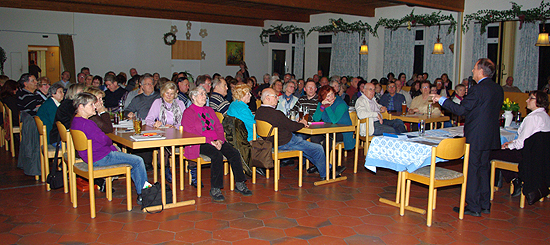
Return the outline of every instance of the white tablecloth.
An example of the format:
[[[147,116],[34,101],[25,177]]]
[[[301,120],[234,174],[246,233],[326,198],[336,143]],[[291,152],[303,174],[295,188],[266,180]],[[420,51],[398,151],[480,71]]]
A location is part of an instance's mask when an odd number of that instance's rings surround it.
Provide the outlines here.
[[[422,137],[418,137],[418,132],[410,132],[405,134],[410,138],[405,140],[389,137],[380,136],[372,138],[365,162],[365,167],[371,171],[376,172],[376,167],[382,167],[399,171],[404,171],[413,172],[422,167],[430,165],[431,159],[431,147],[437,145],[442,140],[446,138],[458,136],[463,136],[463,126],[455,127],[426,131],[426,135]],[[511,128],[501,129],[501,144],[510,141],[517,137],[517,129]]]

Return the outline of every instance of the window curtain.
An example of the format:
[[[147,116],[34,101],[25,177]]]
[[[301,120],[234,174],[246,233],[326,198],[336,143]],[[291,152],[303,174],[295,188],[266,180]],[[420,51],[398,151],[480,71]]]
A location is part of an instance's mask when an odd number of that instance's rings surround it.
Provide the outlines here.
[[[438,35],[438,26],[433,26],[428,28],[427,27],[428,32],[426,36],[425,61],[425,70],[429,75],[431,77],[431,81],[433,81],[444,73],[447,73],[450,78],[454,77],[453,70],[453,52],[449,49],[449,45],[454,43],[455,35],[452,33],[447,36],[447,27],[443,25],[439,33],[440,41],[443,46],[444,54],[432,54],[434,45],[436,43]],[[458,83],[454,83],[455,86]]]
[[[528,23],[524,22],[522,29],[517,32],[520,37],[520,48],[516,49],[514,71],[514,86],[517,86],[520,90],[524,91],[528,90],[529,91],[538,89],[539,59],[539,47],[535,46],[536,41],[539,33],[539,23]]]
[[[487,45],[487,32],[480,34],[481,27],[481,23],[475,23],[473,27],[474,42],[473,43],[472,63],[471,67],[473,68],[478,60],[481,58],[485,58],[488,56]]]
[[[414,37],[415,32],[414,28],[410,31],[405,28],[400,28],[393,32],[389,29],[385,29],[384,34],[384,61],[383,70],[384,76],[390,72],[392,72],[397,75],[402,72],[406,74],[409,78],[413,74],[414,54]]]
[[[72,83],[76,83],[76,78],[75,80],[76,75],[75,70],[76,72],[75,66],[74,49],[73,40],[71,35],[63,34],[58,34],[59,44],[60,48],[60,52],[62,59],[63,66],[65,70],[65,71],[69,71],[71,75],[70,82]]]
[[[295,53],[293,63],[294,73],[297,79],[298,78],[304,78],[304,59],[305,45],[305,41],[304,37],[299,34],[296,34],[295,37],[296,37],[295,46]]]
[[[345,76],[355,76],[359,75],[359,52],[361,43],[360,42],[360,34],[356,32],[352,33],[347,33],[340,32],[333,34],[332,42],[330,70],[329,72],[330,76],[334,75]]]

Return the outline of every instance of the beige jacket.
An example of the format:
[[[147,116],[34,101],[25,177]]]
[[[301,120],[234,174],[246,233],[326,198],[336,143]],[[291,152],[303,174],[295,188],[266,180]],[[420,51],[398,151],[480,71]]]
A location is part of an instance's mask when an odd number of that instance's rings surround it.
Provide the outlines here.
[[[369,100],[363,93],[357,100],[355,106],[356,111],[359,119],[369,118],[368,122],[369,124],[369,136],[373,134],[374,132],[374,119],[378,118],[378,112],[371,111],[371,103],[375,103],[374,104],[377,108],[381,108],[382,106],[376,102],[373,97],[373,100]],[[360,128],[360,134],[361,136],[365,136],[366,130],[366,125],[361,123]]]

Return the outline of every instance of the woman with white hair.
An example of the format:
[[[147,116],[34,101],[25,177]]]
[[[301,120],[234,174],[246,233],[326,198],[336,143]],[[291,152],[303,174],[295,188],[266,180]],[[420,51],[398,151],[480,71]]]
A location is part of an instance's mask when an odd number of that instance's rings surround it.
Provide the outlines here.
[[[203,87],[199,86],[192,90],[189,94],[193,104],[185,110],[181,124],[185,131],[206,137],[206,143],[198,145],[190,145],[185,147],[185,157],[189,159],[197,159],[200,153],[211,158],[211,187],[210,194],[214,202],[220,202],[225,200],[221,190],[223,187],[223,158],[226,157],[230,165],[235,177],[235,191],[247,196],[252,195],[252,191],[249,190],[245,184],[246,178],[243,171],[240,152],[226,141],[223,128],[213,109],[205,105],[206,103],[206,92]]]
[[[294,106],[298,100],[298,98],[297,97],[293,95],[295,91],[296,88],[296,84],[291,80],[284,85],[282,93],[279,97],[279,98],[276,110],[282,111],[287,117],[289,112]]]

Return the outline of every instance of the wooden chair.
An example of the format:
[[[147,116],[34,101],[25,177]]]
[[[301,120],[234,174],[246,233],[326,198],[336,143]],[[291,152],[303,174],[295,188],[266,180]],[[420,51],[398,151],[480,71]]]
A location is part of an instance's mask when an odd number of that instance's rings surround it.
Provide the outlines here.
[[[411,173],[402,171],[401,190],[407,190],[401,193],[400,216],[404,215],[405,206],[409,205],[410,188],[411,180],[429,186],[427,213],[427,226],[431,226],[432,222],[433,210],[435,210],[436,204],[437,188],[441,187],[462,184],[461,194],[459,219],[463,219],[464,214],[466,187],[468,168],[470,145],[466,143],[466,139],[464,138],[451,138],[442,140],[437,147],[432,147],[431,160],[431,165],[419,169]],[[462,172],[436,167],[436,158],[440,158],[446,160],[459,159],[464,157],[463,170]]]
[[[496,170],[497,168],[511,171],[515,172],[519,172],[518,167],[519,164],[517,163],[510,162],[498,160],[492,160],[491,163],[491,170],[490,183],[491,191],[490,200],[493,200],[494,196],[494,192],[497,187],[494,187],[494,183]],[[520,208],[524,208],[525,204],[525,196],[522,191],[521,193],[520,202]],[[511,193],[512,195],[514,187],[512,183],[510,186],[510,195]]]
[[[8,143],[6,139],[5,138],[6,132],[3,124],[1,125],[0,126],[0,147],[3,147]],[[4,114],[4,105],[0,100],[0,112],[3,116]]]
[[[259,99],[255,101],[257,102],[256,103],[257,109],[260,108],[261,104],[261,100]]]
[[[68,141],[73,142],[68,144],[70,149],[68,151],[71,156],[71,161],[70,165],[72,170],[71,175],[71,191],[73,203],[73,207],[77,207],[76,175],[78,175],[88,179],[91,186],[93,186],[94,180],[96,178],[106,178],[106,196],[110,202],[112,199],[112,176],[121,175],[125,175],[126,179],[127,208],[128,212],[132,210],[131,178],[131,166],[128,164],[120,164],[108,166],[96,167],[93,166],[93,154],[87,154],[88,165],[84,162],[77,163],[75,160],[74,150],[79,151],[87,151],[88,153],[93,152],[92,147],[92,141],[88,139],[82,131],[70,129],[71,136]],[[96,218],[95,201],[95,191],[91,187],[89,192],[90,198],[90,204],[91,218]]]
[[[38,116],[33,116],[39,133],[40,151],[41,173],[41,178],[42,182],[46,182],[46,176],[50,173],[49,166],[49,159],[53,159],[55,154],[55,147],[54,147],[48,143],[48,140],[46,126]],[[47,188],[47,192],[51,190],[49,184],[46,184]],[[66,169],[64,169],[64,173],[66,173]]]
[[[370,143],[370,142],[374,136],[372,135],[368,136],[369,132],[369,118],[359,119],[356,116],[356,123],[355,121],[356,129],[355,133],[356,143],[355,149],[354,168],[354,173],[357,173],[358,157],[359,148],[362,147],[364,150],[364,156],[366,157]],[[365,127],[366,136],[361,136],[360,133],[360,125],[362,125],[363,124],[367,125]],[[385,119],[390,119],[390,114],[386,112],[382,114],[382,118]]]
[[[335,147],[338,151],[338,166],[341,166],[341,162],[342,156],[341,158],[342,151],[344,147],[344,142],[337,142],[336,146]],[[351,121],[353,126],[357,127],[357,113],[354,111],[349,113]],[[344,151],[344,157],[347,157],[347,151]],[[333,153],[331,153],[331,157]],[[357,139],[356,142],[357,144]]]
[[[12,121],[13,116],[12,113],[11,109],[5,104],[4,105],[4,122],[5,120],[7,126],[5,130],[6,130],[6,134],[8,134],[10,138],[9,146],[11,153],[12,157],[15,157],[14,134],[20,134],[21,137],[21,128],[20,126],[16,127],[13,126]]]
[[[303,152],[296,150],[280,151],[278,148],[278,127],[274,127],[270,135],[269,132],[272,127],[270,123],[260,120],[256,120],[256,124],[254,124],[253,135],[253,139],[255,139],[259,136],[265,138],[273,136],[274,139],[272,156],[274,161],[274,190],[278,192],[278,186],[280,175],[280,159],[299,157],[299,166],[298,186],[301,187],[302,185],[303,168],[301,167],[303,162]],[[252,183],[256,184],[256,167],[252,167]],[[269,169],[266,172],[266,178],[269,178]]]
[[[70,136],[70,133],[60,121],[56,121],[56,126],[58,130],[61,141],[61,143],[59,152],[59,156],[61,156],[62,166],[64,178],[64,192],[67,193],[69,192],[69,185],[67,182],[68,176],[70,180],[70,175],[67,173],[72,173],[72,169],[70,163],[70,158],[68,148],[69,148],[68,144]],[[82,160],[78,158],[77,162],[82,162]],[[71,202],[73,201],[72,198],[72,193],[71,196]],[[71,153],[74,154],[74,151]]]

